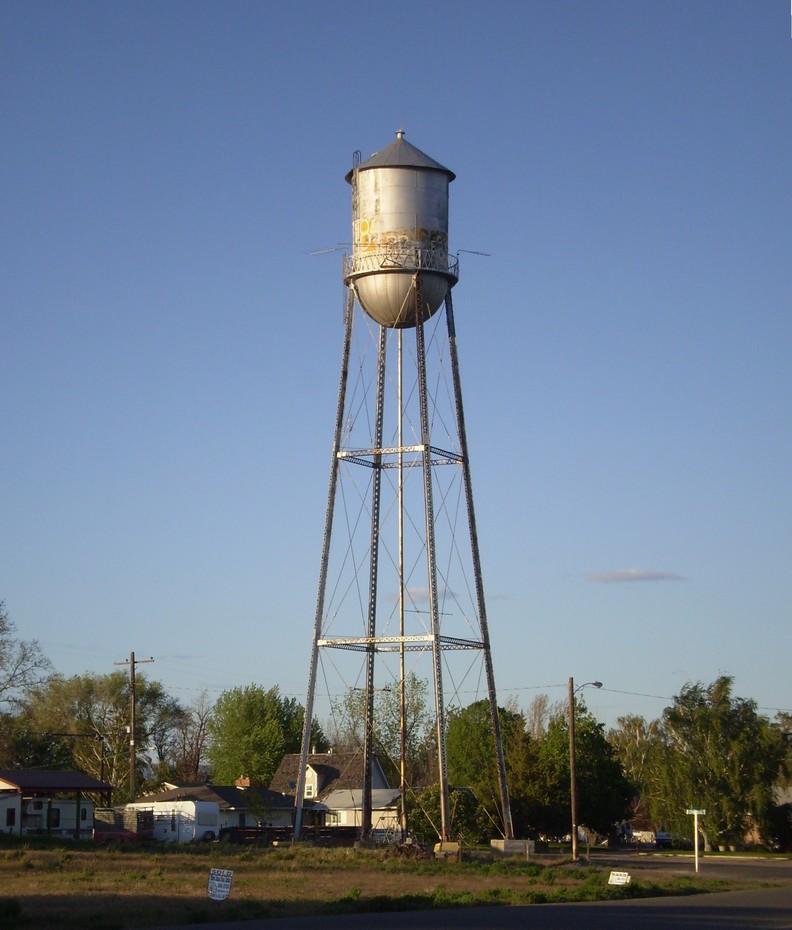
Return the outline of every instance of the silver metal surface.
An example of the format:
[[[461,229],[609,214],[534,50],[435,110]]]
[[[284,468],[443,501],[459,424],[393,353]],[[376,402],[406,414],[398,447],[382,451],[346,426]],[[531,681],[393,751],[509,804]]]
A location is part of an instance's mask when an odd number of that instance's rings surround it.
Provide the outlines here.
[[[454,174],[408,143],[400,130],[395,142],[367,161],[355,166],[347,177],[353,188],[353,252],[344,262],[344,279],[347,284],[354,283],[361,306],[380,326],[405,328],[415,326],[419,315],[414,285],[414,273],[422,271],[420,319],[426,320],[439,309],[448,291],[458,280],[458,260],[448,254],[448,185]]]

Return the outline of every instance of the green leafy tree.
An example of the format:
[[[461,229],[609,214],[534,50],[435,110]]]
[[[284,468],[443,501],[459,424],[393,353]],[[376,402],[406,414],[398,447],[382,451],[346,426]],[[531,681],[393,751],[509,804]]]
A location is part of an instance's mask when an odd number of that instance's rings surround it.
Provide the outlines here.
[[[492,720],[489,701],[485,699],[474,703],[465,708],[450,710],[446,731],[446,744],[449,784],[470,787],[487,813],[490,823],[490,834],[503,831],[504,822]],[[511,784],[520,775],[525,778],[524,764],[530,739],[526,732],[525,718],[516,710],[499,708],[499,720],[507,773],[507,784]],[[512,790],[509,796],[514,813],[520,807],[520,793]],[[516,822],[515,826],[519,831],[520,825]]]
[[[606,737],[603,726],[588,710],[582,700],[576,699],[575,715],[576,800],[579,824],[601,834],[608,834],[614,824],[628,816],[632,789],[623,771],[616,752]],[[529,819],[535,829],[544,834],[562,836],[569,832],[571,807],[568,714],[565,706],[551,713],[545,734],[532,746],[533,776],[524,783],[525,795],[523,802]]]
[[[508,716],[502,720],[502,731],[507,780],[514,831],[517,837],[534,837],[536,833],[532,820],[530,803],[531,788],[537,769],[538,747],[539,741],[531,735],[531,729],[537,722],[536,718],[526,720],[525,716],[507,707]]]
[[[24,712],[31,729],[46,739],[55,737],[70,748],[73,766],[86,773],[113,785],[115,801],[127,800],[129,793],[129,726],[131,702],[129,676],[119,670],[105,675],[87,674],[66,678],[56,675],[31,691],[24,703]],[[152,735],[158,720],[168,711],[173,711],[174,703],[159,682],[151,681],[139,674],[136,681],[136,783],[143,788],[147,786],[146,775],[156,758]]]
[[[684,810],[694,807],[705,809],[707,815],[698,821],[706,846],[742,843],[751,821],[766,831],[775,806],[774,789],[782,773],[787,746],[781,728],[759,714],[755,701],[732,697],[732,676],[721,676],[708,686],[699,683],[686,685],[675,699],[674,704],[663,712],[661,749],[656,756],[647,789],[654,818],[673,832],[688,835],[692,824]]]
[[[647,722],[641,715],[627,715],[617,718],[617,727],[609,731],[608,738],[620,761],[625,774],[633,789],[633,809],[631,819],[634,827],[642,829],[652,828],[651,815],[647,799],[652,793],[652,785],[655,780],[658,767],[654,762],[661,749],[661,733],[660,722],[656,720]]]
[[[267,786],[284,755],[300,751],[304,710],[294,698],[281,698],[277,685],[267,690],[254,684],[223,692],[215,703],[208,727],[207,759],[215,784],[232,784],[241,777],[247,777],[253,785]],[[312,739],[317,748],[326,749],[326,741],[318,722],[312,724]]]
[[[0,600],[0,704],[19,699],[24,691],[40,683],[51,673],[52,667],[50,662],[43,654],[36,640],[24,640],[16,636],[16,628],[7,611],[4,602]]]
[[[15,768],[70,768],[74,766],[70,743],[67,739],[38,732],[24,711],[0,712],[0,768],[10,769]]]
[[[766,840],[770,846],[787,852],[792,851],[792,803],[787,803],[776,806],[771,812],[766,827]],[[784,745],[784,759],[781,769],[780,787],[788,787],[792,782],[792,714],[779,712],[774,719]]]
[[[792,714],[784,712],[777,712],[775,719],[775,724],[779,731],[784,745],[784,757],[781,769],[781,781],[783,785],[788,785],[792,784]]]

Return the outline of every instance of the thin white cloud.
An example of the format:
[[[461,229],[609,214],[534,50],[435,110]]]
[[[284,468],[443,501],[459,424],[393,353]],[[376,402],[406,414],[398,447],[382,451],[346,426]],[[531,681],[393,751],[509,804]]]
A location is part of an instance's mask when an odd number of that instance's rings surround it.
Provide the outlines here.
[[[587,575],[587,581],[595,583],[655,582],[672,581],[683,581],[685,577],[676,573],[645,569],[632,568],[593,573]]]

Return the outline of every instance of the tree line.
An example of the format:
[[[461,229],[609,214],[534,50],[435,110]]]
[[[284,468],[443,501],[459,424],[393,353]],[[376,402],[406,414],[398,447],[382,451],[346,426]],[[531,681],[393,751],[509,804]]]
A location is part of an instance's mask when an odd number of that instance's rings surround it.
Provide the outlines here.
[[[772,720],[760,714],[755,701],[733,696],[733,678],[721,675],[713,684],[687,684],[655,721],[627,714],[609,732],[577,697],[575,711],[577,820],[595,837],[609,836],[619,822],[631,822],[636,829],[664,828],[681,839],[691,838],[692,824],[686,809],[706,809],[698,824],[706,846],[735,846],[749,837],[773,847],[792,848],[792,805],[779,803],[777,789],[792,784],[792,715],[780,713]],[[117,804],[128,799],[130,679],[124,671],[66,677],[56,674],[35,641],[22,641],[0,601],[0,768],[77,768],[112,785]],[[141,793],[159,789],[164,782],[230,784],[244,776],[253,784],[267,786],[284,755],[300,751],[305,708],[296,700],[257,684],[226,690],[212,703],[204,692],[187,706],[168,694],[161,683],[138,673],[136,681],[137,784]],[[569,708],[540,694],[525,712],[512,702],[499,711],[515,835],[562,837],[570,832]],[[496,835],[503,823],[488,701],[478,701],[466,707],[450,707],[446,721],[446,750],[454,832],[472,843]],[[411,674],[405,684],[405,773],[411,830],[431,839],[438,816],[436,731],[429,683]],[[312,721],[312,751],[361,749],[364,729],[364,692],[352,689],[333,700],[327,721]],[[375,750],[392,784],[399,784],[402,733],[399,682],[375,694]]]

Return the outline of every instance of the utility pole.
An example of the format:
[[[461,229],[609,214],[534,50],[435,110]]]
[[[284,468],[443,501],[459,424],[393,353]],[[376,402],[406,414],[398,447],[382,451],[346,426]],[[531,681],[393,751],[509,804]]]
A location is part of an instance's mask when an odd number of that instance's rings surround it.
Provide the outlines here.
[[[570,785],[571,815],[571,845],[573,862],[577,862],[578,846],[578,834],[576,795],[576,761],[574,687],[573,679],[571,676],[568,681],[568,713]]]
[[[578,826],[577,803],[576,768],[575,704],[575,694],[580,690],[588,686],[592,686],[598,689],[602,688],[602,682],[598,681],[587,682],[575,688],[573,676],[568,679],[568,709],[570,788],[571,816],[571,846],[573,863],[577,861],[578,855]]]
[[[114,665],[128,665],[130,670],[130,717],[129,736],[130,758],[129,784],[130,802],[134,802],[136,795],[135,773],[136,765],[135,733],[136,719],[136,678],[135,673],[136,665],[154,662],[154,657],[136,660],[134,650],[128,660],[114,662]]]

